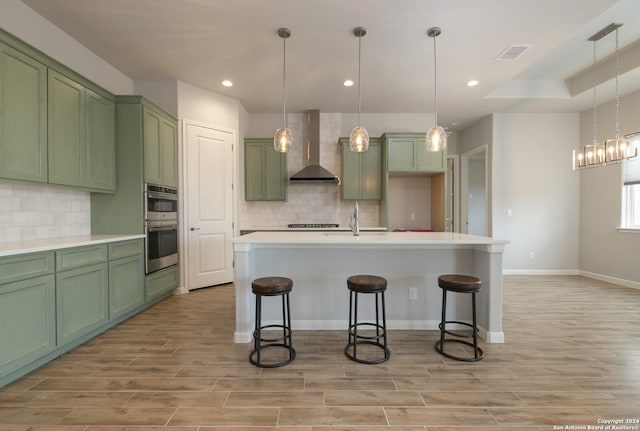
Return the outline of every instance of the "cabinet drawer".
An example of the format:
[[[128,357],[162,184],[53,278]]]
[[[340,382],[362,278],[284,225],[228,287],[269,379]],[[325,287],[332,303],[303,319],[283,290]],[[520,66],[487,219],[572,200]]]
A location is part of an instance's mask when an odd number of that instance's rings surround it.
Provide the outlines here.
[[[51,274],[54,272],[54,252],[44,252],[42,253],[36,253],[0,258],[0,284],[26,279],[42,275]]]
[[[109,244],[108,249],[108,256],[109,260],[112,260],[135,255],[142,254],[144,251],[144,246],[143,239],[136,239],[138,240],[133,240],[114,243]]]
[[[58,251],[56,253],[56,271],[66,270],[104,262],[107,260],[107,244],[93,246],[81,247]]]

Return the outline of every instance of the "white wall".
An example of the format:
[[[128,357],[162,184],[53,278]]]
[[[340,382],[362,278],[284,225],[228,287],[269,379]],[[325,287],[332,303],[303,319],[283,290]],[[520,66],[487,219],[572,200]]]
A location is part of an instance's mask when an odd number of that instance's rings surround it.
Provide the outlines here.
[[[38,14],[19,0],[1,0],[0,5],[0,27],[61,63],[77,72],[98,85],[115,94],[132,94],[133,88],[133,81],[108,63]]]
[[[640,266],[638,260],[640,249],[640,232],[620,232],[616,229],[620,224],[622,173],[622,165],[615,164],[606,166],[583,170],[578,173],[580,181],[580,254],[579,261],[581,271],[611,279],[615,281],[626,280],[635,283],[636,287],[640,286]],[[640,131],[640,91],[620,99],[620,134]],[[611,102],[598,107],[598,140],[614,137],[615,132],[615,103]],[[581,113],[580,142],[583,145],[593,140],[593,125],[592,110]]]
[[[495,114],[493,121],[493,168],[492,177],[493,236],[509,240],[504,256],[504,267],[506,271],[545,272],[578,272],[579,176],[571,170],[571,151],[579,142],[579,114],[565,114]],[[511,209],[513,216],[507,216],[507,209]],[[530,252],[535,253],[535,258],[530,258]]]

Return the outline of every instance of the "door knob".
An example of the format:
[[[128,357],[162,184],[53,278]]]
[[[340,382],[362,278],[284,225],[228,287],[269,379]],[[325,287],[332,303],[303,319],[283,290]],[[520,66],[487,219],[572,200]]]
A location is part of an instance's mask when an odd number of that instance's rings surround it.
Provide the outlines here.
[[[190,230],[193,231],[200,230],[200,228],[191,227]]]

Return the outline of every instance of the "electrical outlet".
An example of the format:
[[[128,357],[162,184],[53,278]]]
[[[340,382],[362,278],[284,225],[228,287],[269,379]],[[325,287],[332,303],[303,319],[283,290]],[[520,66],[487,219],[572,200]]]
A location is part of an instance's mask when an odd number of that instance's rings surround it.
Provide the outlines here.
[[[409,288],[409,300],[413,300],[411,301],[417,300],[417,288],[413,287],[411,288]]]
[[[529,258],[531,259],[535,259],[535,253],[534,251],[530,251],[529,254]]]
[[[415,213],[411,213],[410,215],[410,219],[411,221],[415,221],[416,217]]]

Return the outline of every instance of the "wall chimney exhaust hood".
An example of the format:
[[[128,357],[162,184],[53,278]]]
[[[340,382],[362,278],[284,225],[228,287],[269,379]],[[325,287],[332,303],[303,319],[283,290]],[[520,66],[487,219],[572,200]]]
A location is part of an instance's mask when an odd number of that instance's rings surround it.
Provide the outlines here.
[[[340,184],[340,178],[336,176],[321,166],[319,162],[320,154],[320,114],[319,110],[309,110],[305,112],[303,137],[307,147],[303,151],[303,162],[304,168],[290,177],[289,181],[291,184],[302,183],[313,183]]]

